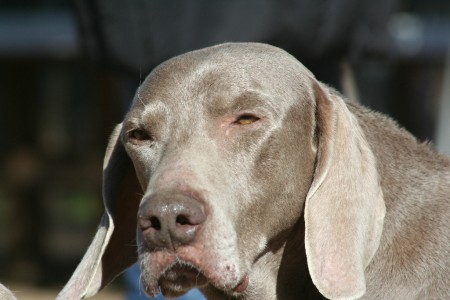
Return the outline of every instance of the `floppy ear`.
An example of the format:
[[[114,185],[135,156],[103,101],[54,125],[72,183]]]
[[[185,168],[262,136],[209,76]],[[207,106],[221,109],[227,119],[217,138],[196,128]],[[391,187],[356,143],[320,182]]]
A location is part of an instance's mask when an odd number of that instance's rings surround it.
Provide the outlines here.
[[[103,172],[103,194],[105,210],[96,234],[86,253],[69,281],[56,299],[81,299],[94,295],[124,270],[137,261],[136,233],[137,219],[137,212],[142,190],[138,182],[132,163],[120,141],[121,123],[115,129],[110,139],[104,159]]]
[[[342,99],[315,83],[314,87],[316,100],[316,133],[318,141],[318,151],[314,178],[306,199],[305,210],[305,243],[308,265],[311,277],[318,290],[326,297],[332,299],[357,299],[365,293],[366,288],[364,271],[374,255],[378,247],[382,231],[385,207],[377,171],[375,158],[356,117],[350,112]]]

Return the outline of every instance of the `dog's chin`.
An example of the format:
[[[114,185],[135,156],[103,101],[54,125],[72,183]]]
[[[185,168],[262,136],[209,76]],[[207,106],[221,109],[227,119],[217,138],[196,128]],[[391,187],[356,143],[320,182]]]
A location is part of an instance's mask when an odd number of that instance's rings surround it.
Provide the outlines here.
[[[158,283],[162,292],[164,296],[171,298],[180,296],[186,293],[190,290],[195,287],[200,287],[204,286],[208,284],[208,279],[203,275],[201,271],[194,267],[189,265],[181,265],[177,264],[167,270],[166,270],[158,280]]]

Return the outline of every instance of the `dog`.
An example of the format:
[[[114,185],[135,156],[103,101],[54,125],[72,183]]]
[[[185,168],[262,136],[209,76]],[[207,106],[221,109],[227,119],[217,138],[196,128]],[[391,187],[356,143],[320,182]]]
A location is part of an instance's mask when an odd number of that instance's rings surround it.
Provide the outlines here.
[[[171,59],[154,69],[138,89],[130,110],[111,136],[104,160],[104,203],[106,211],[90,247],[58,299],[78,299],[93,295],[134,262],[139,261],[142,272],[141,280],[147,294],[154,296],[160,292],[169,297],[179,296],[196,286],[210,299],[450,299],[450,158],[433,151],[428,144],[422,143],[388,117],[355,104],[347,103],[339,93],[315,79],[314,75],[292,56],[277,47],[258,43],[227,43],[187,53]]]

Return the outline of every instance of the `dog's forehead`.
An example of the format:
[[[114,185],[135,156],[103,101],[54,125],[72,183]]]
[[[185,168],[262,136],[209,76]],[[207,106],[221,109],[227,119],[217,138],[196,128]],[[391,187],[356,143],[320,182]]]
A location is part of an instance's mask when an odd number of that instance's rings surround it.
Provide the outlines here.
[[[248,91],[256,91],[266,94],[276,95],[280,93],[297,92],[300,88],[311,86],[307,84],[315,77],[302,64],[285,51],[269,45],[254,43],[239,43],[235,44],[225,44],[186,53],[166,61],[154,69],[138,89],[132,107],[139,107],[156,102],[163,102],[167,105],[205,105],[204,101],[224,101],[233,99]]]

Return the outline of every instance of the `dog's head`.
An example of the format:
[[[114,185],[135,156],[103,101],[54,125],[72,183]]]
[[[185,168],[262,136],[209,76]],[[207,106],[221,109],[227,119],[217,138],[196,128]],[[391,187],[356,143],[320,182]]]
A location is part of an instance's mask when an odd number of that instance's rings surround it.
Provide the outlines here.
[[[362,295],[365,289],[364,270],[377,249],[381,232],[384,207],[373,155],[355,117],[348,111],[342,99],[316,80],[310,72],[289,54],[277,48],[261,44],[225,44],[185,54],[170,60],[155,69],[138,89],[131,108],[123,122],[116,127],[110,140],[104,163],[104,200],[106,212],[95,238],[80,265],[61,295],[81,296],[93,294],[136,260],[140,261],[143,286],[151,296],[161,292],[170,296],[180,295],[197,286],[229,295],[250,295],[256,292],[266,274],[276,274],[287,233],[303,216],[305,223],[305,243],[310,275],[319,290],[329,298],[355,297]]]

